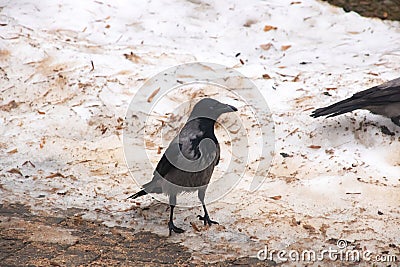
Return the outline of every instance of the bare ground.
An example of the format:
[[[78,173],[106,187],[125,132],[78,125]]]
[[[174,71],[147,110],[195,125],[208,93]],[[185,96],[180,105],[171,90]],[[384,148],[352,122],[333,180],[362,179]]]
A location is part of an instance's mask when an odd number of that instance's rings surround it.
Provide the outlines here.
[[[75,208],[60,212],[56,215],[44,215],[33,214],[29,208],[20,204],[15,203],[11,204],[0,204],[0,258],[1,266],[199,266],[199,262],[195,264],[191,262],[191,253],[186,247],[172,242],[167,238],[145,231],[134,233],[125,228],[119,227],[106,227],[100,222],[85,220],[80,217],[81,210]],[[202,266],[237,266],[241,265],[262,266],[275,266],[274,262],[262,262],[254,258],[240,258],[212,264],[206,264]]]
[[[382,19],[395,20],[400,21],[400,0],[355,0],[357,1],[349,0],[324,0],[329,2],[330,4],[338,6],[343,8],[347,12],[353,11],[358,13],[363,16],[368,17],[376,17]]]

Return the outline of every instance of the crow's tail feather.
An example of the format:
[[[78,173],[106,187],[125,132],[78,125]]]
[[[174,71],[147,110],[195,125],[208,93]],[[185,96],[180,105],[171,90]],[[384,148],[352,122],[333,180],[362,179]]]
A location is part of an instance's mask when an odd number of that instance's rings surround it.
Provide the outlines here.
[[[143,185],[142,186],[143,189],[136,193],[128,197],[128,199],[130,198],[135,199],[142,196],[146,195],[149,193],[162,193],[162,186],[161,188],[158,184],[159,179],[154,179],[154,177],[151,181]]]
[[[326,116],[331,117],[343,114],[364,107],[364,104],[359,101],[352,99],[346,99],[344,100],[326,107],[321,108],[314,110],[310,116],[316,118],[322,116]]]
[[[135,199],[139,197],[147,194],[148,193],[144,190],[142,190],[128,197],[128,199],[130,198]]]

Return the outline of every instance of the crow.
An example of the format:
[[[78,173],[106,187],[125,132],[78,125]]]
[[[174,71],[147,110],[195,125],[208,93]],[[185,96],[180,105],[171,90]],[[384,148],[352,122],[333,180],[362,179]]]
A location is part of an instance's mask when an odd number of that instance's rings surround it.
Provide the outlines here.
[[[204,221],[204,225],[219,224],[215,221],[211,220],[207,211],[204,201],[206,189],[211,178],[214,168],[218,164],[220,157],[220,149],[218,141],[214,133],[214,125],[219,116],[225,113],[237,111],[236,107],[222,103],[216,100],[209,98],[202,98],[194,107],[186,123],[175,138],[171,142],[156,167],[151,181],[143,185],[142,190],[127,198],[134,199],[149,193],[162,193],[169,196],[170,214],[168,225],[170,236],[172,231],[176,233],[183,233],[184,230],[175,226],[173,222],[173,212],[176,205],[176,198],[179,193],[198,191],[198,197],[202,204],[205,216],[197,215],[200,220]]]
[[[322,116],[332,117],[359,109],[365,109],[371,111],[372,113],[382,115],[391,119],[392,122],[398,126],[400,126],[400,77],[382,84],[357,93],[351,97],[326,107],[321,108],[314,110],[310,116],[314,117],[314,118]]]

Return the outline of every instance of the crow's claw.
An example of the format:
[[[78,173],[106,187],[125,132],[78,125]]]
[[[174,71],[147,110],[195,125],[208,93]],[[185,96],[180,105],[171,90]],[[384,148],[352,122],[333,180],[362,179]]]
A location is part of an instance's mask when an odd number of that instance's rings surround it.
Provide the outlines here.
[[[205,216],[198,215],[197,217],[200,218],[198,219],[204,221],[204,225],[208,225],[207,224],[210,226],[213,224],[219,224],[218,222],[214,221],[213,221],[210,219],[208,214],[203,215]]]
[[[176,227],[172,221],[170,221],[168,222],[169,232],[169,236],[171,236],[172,231],[176,233],[182,233],[186,230],[184,230],[180,228]]]

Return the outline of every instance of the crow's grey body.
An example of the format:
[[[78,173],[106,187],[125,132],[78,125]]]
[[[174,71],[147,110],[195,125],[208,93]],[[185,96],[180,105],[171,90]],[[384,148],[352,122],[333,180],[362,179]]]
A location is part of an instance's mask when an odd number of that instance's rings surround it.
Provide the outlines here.
[[[158,164],[153,174],[153,179],[142,187],[144,189],[129,197],[136,198],[149,193],[163,193],[168,195],[171,208],[169,227],[170,235],[172,231],[179,233],[184,231],[173,224],[173,210],[176,204],[176,197],[179,193],[184,192],[198,191],[198,196],[203,206],[205,216],[198,216],[206,224],[210,224],[216,223],[209,218],[204,202],[205,192],[215,167],[218,163],[220,158],[220,149],[217,138],[214,133],[214,123],[221,114],[238,110],[235,107],[224,104],[212,99],[206,98],[198,102],[195,106],[187,122],[176,137],[171,142]]]
[[[314,117],[326,116],[331,117],[346,113],[358,109],[365,109],[371,111],[372,113],[382,115],[391,119],[396,125],[400,126],[400,78],[398,78],[368,89],[355,94],[351,97],[326,107],[317,109],[312,112],[311,116]]]
[[[200,130],[200,124],[206,119],[202,118],[197,118],[187,122],[178,135],[171,143],[159,162],[154,172],[152,181],[144,185],[144,190],[148,193],[163,193],[169,195],[176,195],[184,191],[194,191],[204,189],[205,190],[211,178],[214,168],[218,163],[220,155],[220,149],[217,139],[214,134],[214,124],[210,120],[210,127],[208,131]],[[200,142],[206,139],[212,141],[214,145],[204,145],[204,149],[200,149]],[[194,166],[190,166],[192,162]]]

